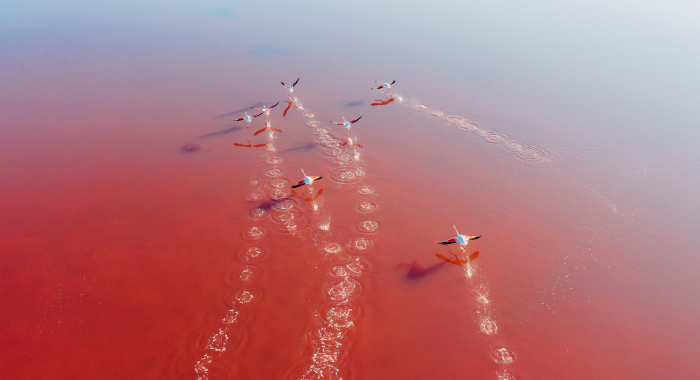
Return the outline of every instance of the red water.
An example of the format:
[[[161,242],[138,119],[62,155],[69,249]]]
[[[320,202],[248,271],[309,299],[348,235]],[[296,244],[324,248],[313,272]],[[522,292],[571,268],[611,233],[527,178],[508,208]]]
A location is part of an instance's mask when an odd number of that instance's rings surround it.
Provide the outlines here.
[[[602,100],[577,93],[560,99],[544,87],[533,93],[493,72],[478,78],[466,74],[455,81],[446,79],[455,67],[426,58],[411,62],[401,50],[386,52],[379,70],[356,56],[343,63],[338,46],[360,46],[347,35],[325,51],[335,55],[309,54],[311,44],[329,38],[308,27],[282,37],[288,42],[296,37],[305,44],[276,44],[264,30],[250,31],[253,22],[235,17],[240,26],[225,26],[229,14],[220,8],[217,21],[190,34],[158,24],[144,36],[73,39],[50,30],[20,38],[21,25],[2,34],[16,43],[2,53],[0,128],[0,376],[7,379],[179,378],[310,379],[426,379],[491,378],[628,379],[693,378],[700,370],[695,354],[700,337],[697,289],[698,164],[684,110],[656,129],[667,114],[627,102],[613,110]],[[265,125],[263,115],[250,125],[228,121],[259,102],[269,105],[288,97],[280,83],[300,77],[296,105],[283,118],[284,102],[271,111],[270,123],[282,133],[252,135]],[[464,251],[477,257],[463,268],[435,257],[459,252],[459,247],[434,244],[454,236],[453,222],[463,235],[482,235]],[[283,190],[302,179],[301,170],[324,179],[283,195],[291,200],[272,199],[276,184]],[[347,131],[329,122],[362,117],[349,131],[363,148],[339,147]],[[397,81],[392,102],[370,88],[376,76]],[[250,47],[239,34],[229,40],[221,30],[249,31],[266,41],[261,49]],[[275,149],[233,147],[247,141],[270,144]],[[378,27],[356,28],[358,42]],[[359,237],[371,242],[365,251],[353,247]],[[258,258],[244,256],[250,246],[263,250]],[[258,240],[249,235],[252,227],[264,232]],[[377,41],[360,55],[372,57]],[[315,204],[304,200],[323,190]]]

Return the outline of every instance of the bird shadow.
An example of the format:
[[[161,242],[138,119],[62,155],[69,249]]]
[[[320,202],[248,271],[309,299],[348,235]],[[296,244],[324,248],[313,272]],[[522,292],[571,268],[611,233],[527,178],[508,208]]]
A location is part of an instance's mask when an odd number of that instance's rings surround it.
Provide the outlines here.
[[[386,100],[376,99],[375,98],[375,103],[371,103],[371,106],[376,106],[387,105],[391,103],[396,99],[392,97]]]
[[[424,267],[419,265],[415,259],[412,263],[408,264],[401,264],[397,265],[397,268],[403,268],[408,267],[408,271],[406,273],[406,278],[410,280],[416,280],[421,279],[431,273],[441,268],[448,263],[443,262],[435,264],[431,266]]]
[[[180,151],[184,153],[190,153],[198,151],[202,148],[201,147],[191,143],[187,143],[180,148]]]
[[[200,136],[198,137],[201,138],[205,138],[218,136],[222,136],[242,129],[244,128],[240,126],[234,126],[223,130],[210,133]]]
[[[458,256],[449,251],[455,258],[454,260],[448,258],[442,255],[438,254],[434,255],[438,258],[442,260],[446,263],[448,263],[462,267],[466,266],[467,263],[476,259],[479,255],[479,251],[476,251],[466,257]]]
[[[214,117],[214,119],[216,119],[234,115],[243,112],[250,110],[252,108],[262,107],[265,103],[259,102],[257,102],[257,103],[249,107],[243,108],[238,110],[232,111],[228,113]],[[271,103],[269,104],[273,104],[275,103]]]
[[[281,151],[280,152],[288,153],[290,152],[301,151],[306,152],[318,147],[321,144],[313,143],[307,143],[296,147],[288,148]]]
[[[364,99],[361,100],[353,101],[346,102],[348,103],[343,104],[344,107],[356,107],[360,106],[364,104]]]

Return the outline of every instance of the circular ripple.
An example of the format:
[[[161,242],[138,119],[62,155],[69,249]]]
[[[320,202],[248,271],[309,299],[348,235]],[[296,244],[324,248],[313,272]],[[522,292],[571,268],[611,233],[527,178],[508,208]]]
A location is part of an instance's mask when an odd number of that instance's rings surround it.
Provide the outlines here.
[[[334,138],[330,135],[325,133],[320,133],[322,134],[317,134],[315,138],[317,142],[323,142],[332,140]]]
[[[270,191],[270,195],[271,199],[275,200],[279,200],[293,196],[292,195],[291,190],[287,189],[282,189],[276,188]]]
[[[267,159],[267,163],[274,165],[276,165],[282,163],[282,158],[276,157],[271,157]]]
[[[340,303],[330,303],[323,313],[325,319],[331,327],[338,328],[348,328],[354,325],[353,321],[359,317],[359,307],[349,302],[344,302]]]
[[[334,281],[328,288],[326,292],[331,300],[338,302],[346,300],[352,298],[357,297],[361,292],[361,287],[360,283],[355,280],[345,278]]]
[[[374,189],[371,187],[367,186],[363,186],[357,191],[361,194],[370,194],[374,193]]]
[[[466,130],[473,130],[478,129],[478,126],[475,124],[468,122],[462,122],[458,124],[459,126],[459,128]]]
[[[373,220],[367,220],[359,223],[357,227],[359,231],[367,233],[370,233],[375,232],[380,228],[379,223]]]
[[[430,114],[437,117],[443,117],[444,115],[444,113],[440,111],[436,110],[432,110],[428,112],[430,113]]]
[[[493,132],[489,132],[488,134],[484,136],[485,140],[491,143],[499,144],[500,143],[507,141],[507,137],[501,134]]]
[[[365,272],[369,269],[369,265],[363,261],[358,258],[356,259],[355,259],[350,262],[345,266],[350,276],[359,276]]]
[[[352,240],[349,245],[349,249],[353,252],[358,254],[366,252],[372,248],[374,244],[373,240],[365,237],[357,237]]]
[[[474,131],[476,134],[482,137],[484,137],[488,135],[488,134],[492,132],[485,129],[477,128]]]
[[[262,238],[266,236],[267,232],[267,230],[261,227],[254,226],[245,231],[244,236],[246,239],[251,240],[257,240]]]
[[[329,253],[331,253],[333,254],[341,252],[342,248],[339,244],[335,243],[329,243],[324,246],[324,250]]]
[[[276,179],[274,179],[269,182],[269,185],[274,188],[279,189],[287,187],[289,184],[289,182],[287,180],[278,178]]]
[[[314,133],[319,134],[326,134],[330,131],[326,128],[319,127],[314,129]],[[319,125],[321,124],[315,121],[313,121],[309,123],[318,123]]]
[[[463,118],[459,116],[448,116],[446,119],[448,123],[454,124],[452,123],[457,123],[457,124],[466,122],[467,121]]]
[[[269,144],[267,144],[266,151],[271,152],[273,152],[277,150],[275,146],[271,143]]]
[[[480,325],[480,331],[485,334],[488,335],[493,335],[497,333],[497,326],[495,322],[486,317],[481,320]]]
[[[315,115],[311,113],[306,113],[304,116],[307,118],[313,118]]]
[[[341,144],[340,145],[340,141],[333,139],[328,139],[330,140],[325,140],[322,144],[324,147],[329,148],[340,148]]]
[[[353,172],[356,178],[357,177],[363,177],[367,174],[366,173],[363,168],[358,168]]]
[[[294,208],[297,204],[296,200],[290,199],[285,199],[278,201],[273,204],[272,207],[273,210],[282,212],[287,211],[288,211]]]
[[[249,286],[244,286],[236,291],[229,293],[225,298],[228,304],[233,306],[238,305],[242,305],[249,304],[253,302],[258,301],[262,298],[262,293],[259,289]]]
[[[321,123],[318,121],[312,120],[314,121],[310,121],[306,124],[310,127],[316,127],[320,126]]]
[[[258,219],[265,217],[268,213],[268,211],[262,208],[255,208],[257,209],[253,209],[250,213],[251,217]]]
[[[420,104],[418,104],[414,105],[415,108],[420,109],[427,109],[428,107],[424,105]]]
[[[254,185],[258,184],[260,181],[260,179],[256,177],[254,177],[250,179],[250,183]]]
[[[267,254],[265,250],[260,247],[252,246],[246,248],[240,252],[240,257],[243,261],[250,262],[255,262],[263,260]]]
[[[496,372],[496,376],[497,380],[516,380],[516,379],[507,369],[503,369]]]
[[[231,273],[231,279],[235,282],[239,284],[248,285],[258,281],[261,278],[262,274],[261,270],[258,267],[245,265],[247,266],[240,267]]]
[[[357,210],[364,213],[368,213],[372,212],[376,209],[376,205],[371,202],[367,201],[362,201],[357,205]]]
[[[297,219],[301,219],[301,212],[297,209],[292,209],[285,211],[281,212],[273,213],[272,220],[277,223],[285,223]]]
[[[500,363],[506,364],[511,363],[514,361],[515,357],[514,353],[505,348],[500,348],[496,350],[492,353],[492,357],[495,362]]]
[[[336,156],[342,153],[342,150],[338,148],[325,148],[323,151],[325,152],[323,153],[329,156]]]
[[[275,177],[279,176],[284,172],[280,169],[278,168],[274,168],[266,171],[266,175],[271,177]]]
[[[250,193],[247,198],[252,201],[255,201],[263,199],[264,195],[262,193],[256,192],[252,192],[254,193]]]
[[[335,266],[331,269],[331,273],[333,276],[340,277],[347,277],[349,274],[347,268],[344,266],[337,265],[339,266]]]

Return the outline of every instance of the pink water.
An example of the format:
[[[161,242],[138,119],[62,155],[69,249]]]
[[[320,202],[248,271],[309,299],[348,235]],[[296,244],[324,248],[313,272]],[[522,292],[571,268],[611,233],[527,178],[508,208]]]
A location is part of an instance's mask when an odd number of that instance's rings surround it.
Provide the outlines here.
[[[0,378],[349,379],[424,379],[493,378],[628,379],[693,378],[700,370],[695,354],[700,340],[698,294],[698,173],[695,53],[685,48],[698,31],[686,18],[687,8],[648,4],[631,10],[619,5],[600,14],[581,7],[538,3],[534,9],[414,4],[299,7],[278,3],[263,17],[249,18],[258,8],[252,4],[223,5],[211,3],[171,8],[133,4],[86,8],[8,7],[1,36],[0,155]],[[280,84],[298,78],[296,109],[283,102],[270,113],[271,125],[282,133],[252,135],[264,126],[264,115],[250,123],[229,121],[251,106],[287,100],[287,91]],[[462,234],[483,236],[469,243],[464,254],[480,253],[467,267],[448,264],[435,256],[459,252],[459,247],[434,243],[454,237],[453,222]],[[347,131],[329,121],[362,117],[349,132],[363,148],[340,146]],[[376,80],[395,80],[393,102],[371,88]],[[291,194],[289,186],[302,179],[301,170],[324,178]],[[653,15],[661,15],[654,39],[642,32]],[[270,144],[275,149],[234,147],[247,141]],[[262,250],[256,257],[244,254],[251,246]]]

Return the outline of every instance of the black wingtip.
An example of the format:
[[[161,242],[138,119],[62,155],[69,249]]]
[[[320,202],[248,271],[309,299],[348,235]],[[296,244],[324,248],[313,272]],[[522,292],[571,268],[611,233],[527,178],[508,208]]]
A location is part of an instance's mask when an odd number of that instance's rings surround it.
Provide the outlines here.
[[[320,176],[315,180],[319,180],[323,178],[324,177]]]
[[[476,240],[480,238],[482,236],[477,236],[471,239],[469,240]]]
[[[293,188],[297,188],[303,185],[300,184],[296,184],[291,186]]]

